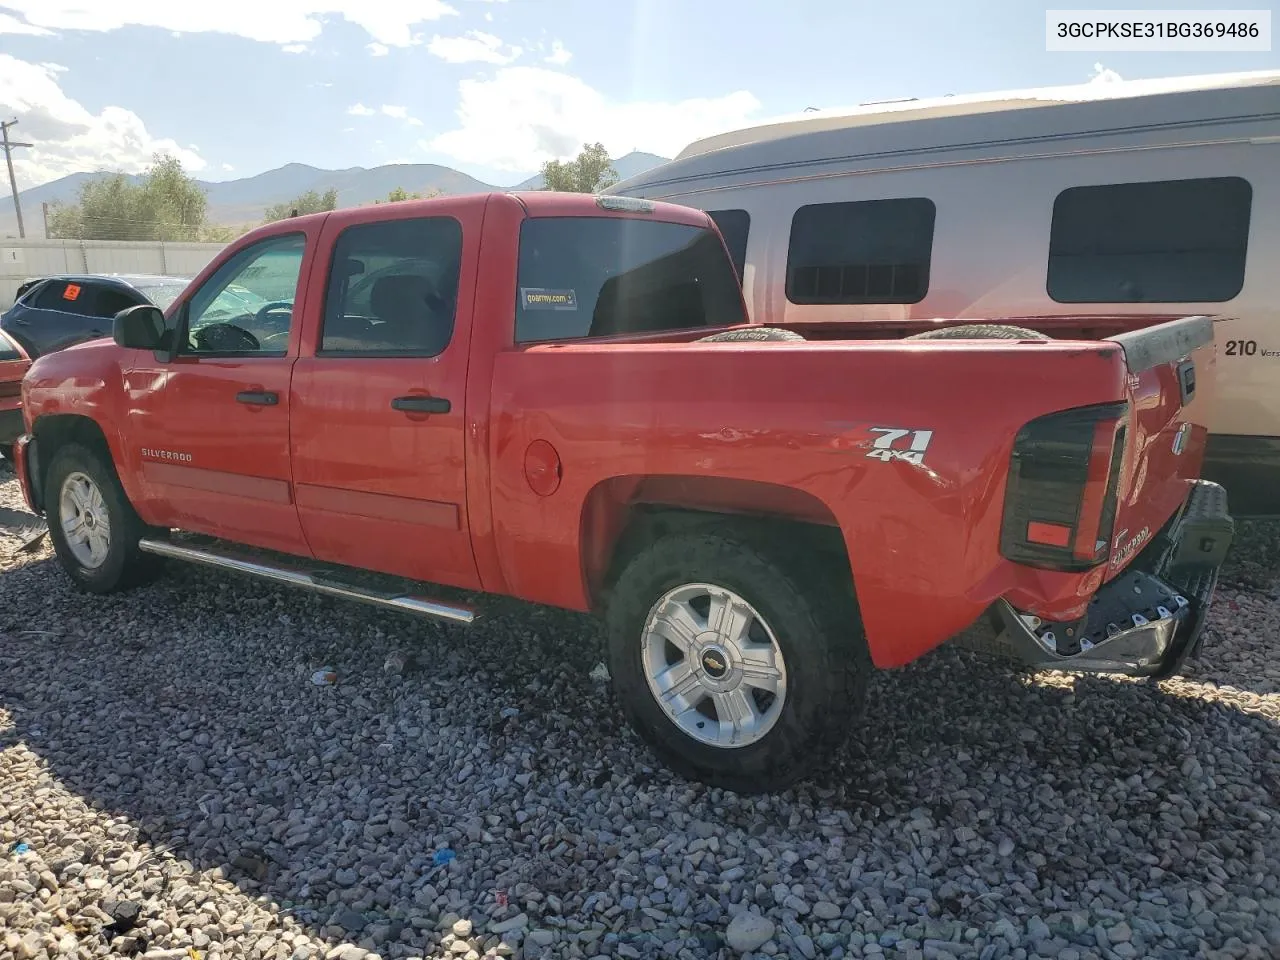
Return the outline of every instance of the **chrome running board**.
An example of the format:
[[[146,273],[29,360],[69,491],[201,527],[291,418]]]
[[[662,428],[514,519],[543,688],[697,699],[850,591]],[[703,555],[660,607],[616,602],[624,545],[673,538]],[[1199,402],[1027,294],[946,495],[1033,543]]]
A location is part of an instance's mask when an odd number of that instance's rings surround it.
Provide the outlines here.
[[[229,552],[188,547],[161,540],[141,539],[138,544],[139,550],[153,555],[205,565],[292,586],[319,594],[371,604],[379,607],[468,625],[476,619],[476,612],[471,608],[402,593],[376,591],[342,583],[335,579],[298,568],[235,555]]]

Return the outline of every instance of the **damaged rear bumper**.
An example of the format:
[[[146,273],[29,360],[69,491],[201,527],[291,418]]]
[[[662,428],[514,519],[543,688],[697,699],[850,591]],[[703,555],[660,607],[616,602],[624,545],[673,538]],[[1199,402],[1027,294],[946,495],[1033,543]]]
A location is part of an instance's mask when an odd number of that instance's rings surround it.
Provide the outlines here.
[[[1069,624],[1050,623],[1020,612],[1002,598],[993,609],[1002,628],[1000,639],[1017,657],[1035,668],[1069,670],[1158,678],[1175,675],[1189,658],[1198,653],[1221,567],[1234,534],[1234,522],[1229,513],[1225,488],[1202,479],[1194,484],[1181,512],[1175,516],[1127,570],[1097,590],[1084,620]]]

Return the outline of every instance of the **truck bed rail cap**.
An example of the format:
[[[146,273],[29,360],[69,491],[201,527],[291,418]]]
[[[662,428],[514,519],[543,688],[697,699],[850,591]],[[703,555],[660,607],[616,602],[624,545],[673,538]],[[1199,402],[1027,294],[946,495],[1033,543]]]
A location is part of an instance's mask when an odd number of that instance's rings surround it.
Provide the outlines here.
[[[1196,315],[1160,324],[1156,326],[1113,335],[1105,339],[1120,345],[1124,353],[1127,367],[1131,373],[1139,373],[1163,364],[1175,361],[1212,342],[1213,338],[1213,317],[1206,315]]]

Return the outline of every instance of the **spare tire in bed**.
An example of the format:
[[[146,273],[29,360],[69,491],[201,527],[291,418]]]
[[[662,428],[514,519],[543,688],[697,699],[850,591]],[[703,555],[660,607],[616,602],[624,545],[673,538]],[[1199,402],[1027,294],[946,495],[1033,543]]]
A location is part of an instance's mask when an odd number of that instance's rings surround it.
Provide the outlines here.
[[[911,340],[922,339],[1001,339],[1046,341],[1052,339],[1046,335],[1027,328],[1002,324],[969,324],[957,326],[941,328],[911,335],[903,339]]]
[[[805,341],[804,337],[792,331],[777,328],[763,327],[753,327],[726,331],[700,338],[696,342],[747,341]]]

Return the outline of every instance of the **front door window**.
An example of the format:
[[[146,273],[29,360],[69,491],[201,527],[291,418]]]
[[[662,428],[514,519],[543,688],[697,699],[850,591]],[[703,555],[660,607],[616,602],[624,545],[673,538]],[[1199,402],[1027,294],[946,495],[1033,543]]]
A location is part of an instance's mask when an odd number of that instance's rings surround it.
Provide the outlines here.
[[[272,238],[246,248],[229,260],[193,295],[187,307],[185,342],[178,351],[187,355],[250,356],[282,356],[286,353],[293,319],[295,297],[305,246],[305,238],[301,233]]]

